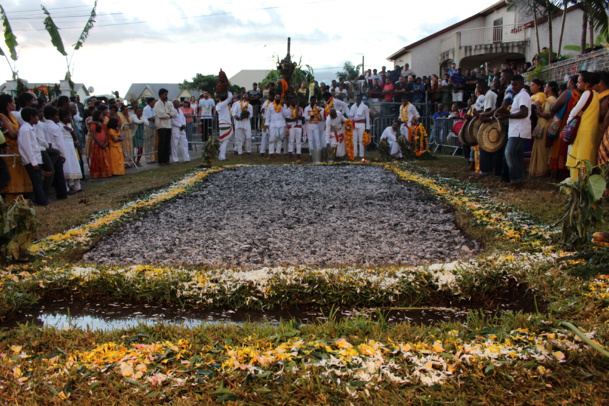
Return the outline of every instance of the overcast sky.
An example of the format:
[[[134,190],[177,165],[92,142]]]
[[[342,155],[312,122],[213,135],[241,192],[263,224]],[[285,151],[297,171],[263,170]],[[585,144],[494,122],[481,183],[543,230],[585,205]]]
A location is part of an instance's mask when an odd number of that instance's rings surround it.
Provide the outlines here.
[[[294,59],[314,68],[316,78],[326,79],[342,69],[346,60],[359,65],[364,55],[366,68],[378,68],[388,64],[387,57],[406,45],[481,11],[496,2],[492,0],[471,0],[458,2],[443,0],[388,2],[331,0],[320,1],[232,0],[221,2],[170,0],[98,0],[96,23],[83,47],[73,54],[72,65],[73,80],[95,88],[95,93],[102,94],[117,90],[124,96],[131,83],[180,83],[198,74],[217,74],[221,67],[230,77],[242,69],[273,69],[278,56],[283,59],[287,51],[287,36],[292,38],[292,55]],[[40,5],[47,7],[60,31],[69,57],[93,7],[93,0],[58,0],[41,2],[33,0],[1,1],[19,43],[16,67],[21,78],[33,82],[57,82],[66,75],[66,60],[52,45],[43,24],[44,17]],[[6,61],[0,63],[1,81],[10,80],[11,72]],[[1,40],[0,45],[8,55],[7,45]]]

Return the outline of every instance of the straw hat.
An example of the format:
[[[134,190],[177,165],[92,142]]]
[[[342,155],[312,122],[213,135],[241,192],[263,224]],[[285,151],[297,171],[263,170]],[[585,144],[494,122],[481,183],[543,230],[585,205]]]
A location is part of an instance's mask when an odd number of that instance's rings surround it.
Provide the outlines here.
[[[480,127],[478,134],[478,140],[480,148],[489,153],[495,152],[499,150],[505,143],[506,137],[506,133],[499,120],[495,118],[493,118],[490,123],[486,123]]]
[[[460,143],[465,145],[466,143],[464,138],[465,132],[466,134],[466,129],[468,122],[469,121],[464,121],[460,122],[462,123],[459,129],[458,136],[459,141]]]

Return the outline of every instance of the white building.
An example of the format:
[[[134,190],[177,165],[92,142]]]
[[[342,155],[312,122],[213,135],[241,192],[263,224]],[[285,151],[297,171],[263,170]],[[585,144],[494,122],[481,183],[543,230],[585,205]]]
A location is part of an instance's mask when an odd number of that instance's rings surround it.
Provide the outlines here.
[[[500,68],[502,64],[508,64],[515,62],[519,67],[538,53],[536,33],[533,18],[508,9],[507,5],[508,1],[503,0],[470,17],[418,41],[404,47],[387,58],[396,65],[403,66],[407,62],[417,75],[442,74],[452,61],[465,70],[486,65],[487,69]],[[562,45],[564,54],[569,52],[564,50],[565,45],[579,45],[581,41],[582,10],[575,6],[568,8]],[[548,25],[546,16],[537,16],[540,48],[548,47]],[[557,11],[553,16],[553,51],[557,52],[562,20],[562,11]]]

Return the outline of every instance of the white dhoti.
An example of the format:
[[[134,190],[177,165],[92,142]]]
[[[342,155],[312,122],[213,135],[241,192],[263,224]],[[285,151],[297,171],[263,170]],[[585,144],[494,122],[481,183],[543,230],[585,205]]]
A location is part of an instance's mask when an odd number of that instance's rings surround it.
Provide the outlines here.
[[[279,154],[281,151],[281,145],[285,138],[285,132],[286,126],[279,126],[271,124],[269,128],[269,154],[275,154],[275,153]]]
[[[236,144],[236,150],[239,155],[241,155],[244,147],[247,153],[251,153],[251,149],[252,133],[251,128],[247,129],[248,128],[236,128],[235,132]]]
[[[188,151],[188,140],[185,131],[180,131],[179,127],[172,127],[171,144],[171,153],[172,161],[175,163],[179,162],[179,152],[181,152],[183,161],[186,162],[190,161],[190,157]]]
[[[355,123],[353,134],[354,155],[359,157],[364,158],[365,148],[363,144],[363,134],[365,130],[366,124],[364,123]],[[358,153],[359,150],[359,155]]]
[[[390,152],[391,156],[396,156],[400,158],[402,158],[402,155],[401,150],[399,144],[395,141],[390,141],[389,139]]]
[[[317,150],[323,148],[321,137],[321,133],[319,129],[319,125],[316,123],[311,124],[306,124],[306,130],[308,143],[309,147],[309,150]]]
[[[220,121],[219,124],[219,129],[220,137],[219,135],[220,143],[219,160],[226,160],[226,151],[228,142],[233,132],[232,125],[228,123]]]
[[[400,134],[407,140],[408,140],[409,134],[409,124],[407,123],[405,123],[400,125]]]
[[[289,128],[289,133],[288,152],[293,153],[295,148],[297,154],[301,155],[302,139],[302,126],[294,126]]]
[[[268,132],[264,124],[265,123],[262,124],[261,139],[259,150],[260,154],[264,154],[266,152],[268,141]]]
[[[346,149],[345,136],[343,132],[332,131],[329,138],[328,142],[332,148],[336,148],[336,156],[341,157],[346,155]]]

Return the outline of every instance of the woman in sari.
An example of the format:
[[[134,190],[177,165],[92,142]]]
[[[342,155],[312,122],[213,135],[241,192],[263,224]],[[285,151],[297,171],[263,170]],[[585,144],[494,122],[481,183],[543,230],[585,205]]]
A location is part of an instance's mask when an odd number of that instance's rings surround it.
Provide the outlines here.
[[[106,126],[102,111],[96,110],[93,114],[89,127],[93,142],[92,145],[90,157],[90,176],[93,178],[103,178],[112,176],[109,145],[107,141]]]
[[[18,139],[19,123],[12,113],[16,107],[15,102],[12,96],[5,94],[0,94],[0,120],[4,129],[4,136],[6,140],[6,147],[4,152],[7,154],[16,154],[16,156],[3,158],[10,174],[10,179],[7,185],[1,191],[5,198],[6,202],[10,202],[17,198],[17,196],[33,192],[32,183],[24,165],[22,164],[18,146]]]
[[[134,154],[133,135],[135,128],[131,120],[130,107],[126,105],[121,105],[120,112],[118,113],[118,117],[122,127],[119,127],[119,132],[123,138],[122,143],[122,148],[124,155],[124,160],[127,164],[128,168],[132,166],[131,162],[131,158]]]
[[[599,119],[600,105],[597,92],[592,89],[598,82],[598,78],[596,74],[589,72],[581,72],[578,81],[578,88],[582,93],[580,99],[569,115],[568,122],[582,112],[581,118],[576,137],[568,154],[566,165],[570,170],[570,177],[575,180],[579,178],[580,169],[585,167],[585,161],[589,161],[592,165],[596,165],[598,149],[600,144],[599,125]]]
[[[566,162],[569,145],[560,139],[560,134],[566,123],[568,117],[571,111],[580,99],[581,94],[576,87],[580,75],[573,75],[567,83],[567,90],[562,93],[551,107],[551,114],[561,120],[561,123],[555,139],[552,140],[552,145],[550,153],[550,168],[551,178],[558,181],[563,180],[566,176]]]
[[[535,112],[537,116],[537,130],[539,135],[534,140],[531,155],[531,159],[529,167],[529,176],[544,176],[548,174],[549,170],[549,152],[547,136],[547,131],[551,114],[551,107],[556,101],[556,97],[558,90],[558,86],[556,82],[552,81],[546,85],[543,93],[538,78],[531,83],[531,90],[535,92],[532,98],[532,103],[537,106]],[[543,96],[539,95],[540,92]]]
[[[606,72],[600,72],[600,80],[598,86],[599,97],[600,101],[599,130],[599,134],[602,134],[602,137],[598,152],[598,165],[603,165],[609,163],[609,72],[605,71]]]

